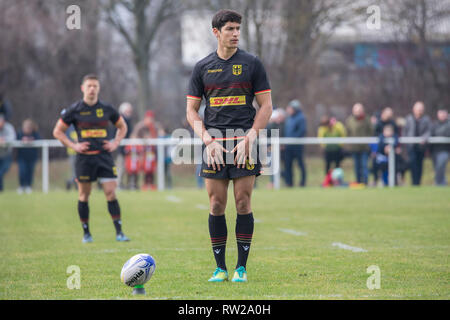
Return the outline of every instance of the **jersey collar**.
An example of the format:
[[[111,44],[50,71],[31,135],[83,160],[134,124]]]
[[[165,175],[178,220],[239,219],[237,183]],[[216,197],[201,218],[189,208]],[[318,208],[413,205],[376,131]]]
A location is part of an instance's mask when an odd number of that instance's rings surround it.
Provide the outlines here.
[[[217,53],[217,48],[214,52],[216,58],[224,62],[228,62],[232,60],[237,54],[240,50],[238,47],[236,51],[229,59],[226,60],[219,57]]]

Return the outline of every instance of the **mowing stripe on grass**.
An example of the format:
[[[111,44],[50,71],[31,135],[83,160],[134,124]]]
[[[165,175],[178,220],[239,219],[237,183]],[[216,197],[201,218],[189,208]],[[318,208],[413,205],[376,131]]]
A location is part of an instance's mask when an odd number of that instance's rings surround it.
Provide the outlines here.
[[[349,250],[353,252],[369,252],[366,250],[362,248],[356,247],[355,247],[345,244],[338,242],[333,242],[332,245],[333,246],[346,250]]]
[[[306,236],[307,234],[306,232],[298,231],[290,229],[278,228],[279,231],[293,235],[298,236]]]

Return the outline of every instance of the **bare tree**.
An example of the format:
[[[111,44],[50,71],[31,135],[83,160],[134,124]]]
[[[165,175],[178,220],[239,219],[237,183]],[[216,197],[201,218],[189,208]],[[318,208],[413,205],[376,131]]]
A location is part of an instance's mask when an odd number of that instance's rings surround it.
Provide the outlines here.
[[[133,60],[138,76],[138,112],[141,118],[150,104],[151,98],[150,61],[152,57],[152,52],[151,47],[163,23],[175,15],[178,11],[179,2],[172,0],[109,0],[104,7],[107,17],[107,21],[123,36],[133,55]],[[127,14],[130,15],[132,23],[127,23],[123,17]]]

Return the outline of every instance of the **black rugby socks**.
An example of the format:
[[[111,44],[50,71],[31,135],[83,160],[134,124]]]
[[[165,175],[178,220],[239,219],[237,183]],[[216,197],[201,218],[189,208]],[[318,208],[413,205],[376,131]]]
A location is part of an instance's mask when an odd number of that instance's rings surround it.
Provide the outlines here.
[[[82,224],[82,227],[85,235],[90,233],[89,228],[89,223],[88,225],[89,219],[89,207],[88,202],[86,202],[78,201],[78,211],[80,220]]]
[[[237,214],[235,231],[236,235],[237,246],[238,254],[238,258],[237,262],[236,269],[241,266],[246,267],[246,265],[250,249],[254,228],[254,222],[253,213],[247,214]]]
[[[109,201],[107,202],[108,210],[110,214],[114,224],[114,226],[116,230],[116,234],[118,234],[122,232],[121,223],[121,216],[120,207],[118,202],[116,198],[115,200]]]
[[[209,223],[209,228],[211,243],[215,259],[218,267],[224,270],[227,270],[225,262],[225,253],[227,238],[227,227],[226,222],[225,215],[218,216],[214,216],[211,214],[209,214],[208,225]]]

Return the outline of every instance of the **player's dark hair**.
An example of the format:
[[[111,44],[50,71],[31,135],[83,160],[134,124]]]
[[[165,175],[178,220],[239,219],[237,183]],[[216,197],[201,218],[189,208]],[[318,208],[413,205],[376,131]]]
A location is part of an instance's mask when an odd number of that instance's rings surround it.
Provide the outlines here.
[[[212,28],[216,28],[220,31],[223,26],[228,22],[230,22],[241,23],[242,17],[240,14],[232,10],[224,9],[222,9],[215,14],[212,20]]]
[[[84,76],[82,80],[82,85],[85,81],[90,80],[95,80],[99,81],[99,79],[97,75],[92,73],[90,74],[88,74]]]

